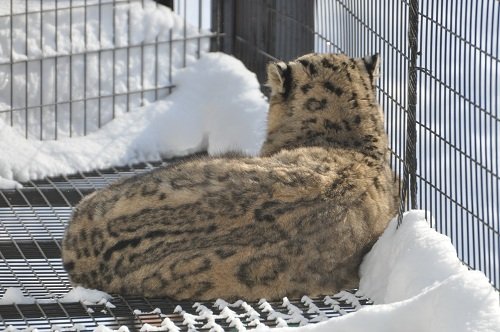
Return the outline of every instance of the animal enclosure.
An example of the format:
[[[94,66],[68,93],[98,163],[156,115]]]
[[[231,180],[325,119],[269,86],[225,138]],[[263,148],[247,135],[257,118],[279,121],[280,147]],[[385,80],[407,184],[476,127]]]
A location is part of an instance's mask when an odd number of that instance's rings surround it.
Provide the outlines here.
[[[500,219],[499,172],[500,126],[498,83],[500,79],[500,3],[496,1],[393,1],[317,0],[313,8],[308,1],[277,1],[268,2],[252,1],[222,1],[223,10],[232,10],[235,14],[229,15],[222,48],[240,58],[264,80],[264,63],[278,59],[290,60],[301,54],[309,52],[339,52],[354,56],[363,56],[377,52],[382,55],[382,68],[378,86],[380,103],[384,113],[392,151],[392,165],[404,181],[402,194],[407,204],[402,209],[417,208],[427,210],[433,227],[450,238],[463,262],[471,268],[483,271],[497,290],[500,289]]]
[[[29,140],[59,140],[91,134],[119,115],[165,97],[176,88],[175,72],[191,65],[205,52],[221,51],[238,57],[264,84],[266,64],[270,61],[290,60],[309,52],[339,52],[354,56],[363,56],[379,52],[382,59],[381,76],[378,82],[379,101],[384,112],[391,150],[391,164],[402,179],[403,210],[417,208],[427,210],[432,227],[450,238],[464,264],[471,268],[483,271],[495,288],[500,291],[500,183],[499,162],[500,140],[499,87],[500,79],[500,2],[496,0],[428,1],[406,0],[389,1],[337,0],[184,0],[164,1],[173,7],[174,16],[167,8],[146,0],[97,0],[21,1],[11,0],[0,3],[0,120]],[[119,178],[145,172],[169,161],[85,172],[23,183],[23,189],[0,189],[0,297],[10,287],[20,288],[31,297],[41,300],[68,293],[71,286],[60,260],[61,240],[72,209],[83,196],[107,185]],[[250,322],[217,318],[208,303],[189,304],[147,299],[118,297],[107,303],[83,306],[79,303],[48,302],[1,305],[0,326],[35,327],[42,331],[49,330],[55,325],[63,327],[79,326],[81,331],[90,331],[99,324],[118,329],[122,324],[138,330],[146,323],[159,325],[164,318],[154,308],[168,314],[172,323],[182,331],[241,324],[248,328]],[[291,326],[319,321],[323,318],[344,315],[372,302],[345,291],[338,297],[289,302],[286,310],[302,309],[306,313],[294,321],[262,318],[259,323],[273,327],[287,323]],[[256,302],[231,309],[239,314],[268,316]],[[267,303],[277,318],[284,309],[278,303]]]

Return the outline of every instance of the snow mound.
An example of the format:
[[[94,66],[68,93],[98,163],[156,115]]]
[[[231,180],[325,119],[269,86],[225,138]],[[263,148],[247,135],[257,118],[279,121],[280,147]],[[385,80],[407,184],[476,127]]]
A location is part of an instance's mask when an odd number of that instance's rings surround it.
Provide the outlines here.
[[[22,290],[18,288],[7,288],[5,292],[1,298],[0,299],[0,305],[19,304],[32,304],[36,303],[34,298],[25,296]]]
[[[432,230],[425,219],[425,211],[412,211],[405,214],[402,225],[397,229],[394,221],[390,224],[377,243],[365,257],[360,270],[361,279],[359,288],[376,303],[381,304],[397,302],[413,297],[421,293],[426,289],[434,286],[455,274],[461,274],[468,271],[457,257],[456,251],[448,237]]]
[[[85,304],[90,304],[97,303],[104,304],[108,302],[112,297],[112,296],[104,292],[98,290],[92,289],[87,289],[80,286],[77,286],[64,296],[58,300],[60,301],[58,302],[65,303],[81,302]]]
[[[300,327],[300,331],[308,331],[321,332],[325,331],[349,332],[366,331],[368,326],[371,331],[443,332],[482,331],[487,332],[500,331],[500,310],[497,293],[482,272],[467,270],[460,262],[454,248],[449,239],[430,228],[423,211],[410,211],[405,214],[402,225],[396,230],[397,219],[392,220],[387,229],[364,259],[361,268],[360,292],[374,300],[376,305],[364,307],[357,312],[323,322]],[[295,328],[271,329],[276,332],[285,331],[299,331]]]
[[[112,296],[102,291],[91,289],[87,289],[80,286],[76,287],[62,297],[57,299],[56,298],[50,299],[36,299],[30,296],[25,296],[21,288],[8,287],[2,297],[0,297],[0,305],[19,304],[49,303],[55,303],[58,301],[62,303],[66,303],[81,302],[87,305],[99,304],[103,304],[109,307],[115,307],[109,301],[112,297]]]
[[[65,138],[55,141],[45,141],[31,140],[25,138],[0,119],[0,178],[4,179],[0,183],[13,188],[12,180],[26,181],[45,177],[103,168],[190,154],[195,152],[207,150],[211,155],[233,150],[240,151],[250,155],[257,154],[263,141],[268,104],[262,94],[255,74],[247,70],[239,60],[221,53],[208,53],[192,65],[182,70],[175,76],[176,88],[168,97],[156,102],[121,115],[98,130],[83,137]]]
[[[13,180],[8,180],[0,177],[0,189],[18,189],[22,188],[22,185],[17,182]]]

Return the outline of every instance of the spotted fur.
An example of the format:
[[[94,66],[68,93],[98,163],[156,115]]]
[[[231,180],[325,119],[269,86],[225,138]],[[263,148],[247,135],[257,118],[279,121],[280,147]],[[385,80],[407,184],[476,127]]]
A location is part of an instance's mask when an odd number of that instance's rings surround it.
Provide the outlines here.
[[[384,131],[382,116],[376,101],[374,87],[378,66],[378,56],[361,59],[351,59],[344,55],[324,54],[310,54],[288,63],[280,62],[268,65],[269,84],[271,91],[267,139],[262,148],[261,156],[252,158],[235,154],[213,158],[198,158],[170,165],[148,173],[125,179],[85,197],[75,210],[64,238],[63,249],[64,265],[74,283],[114,293],[152,297],[205,300],[218,298],[255,300],[260,298],[277,299],[285,296],[320,295],[358,286],[358,267],[363,256],[371,247],[396,212],[397,192],[393,174],[388,165],[387,137]]]

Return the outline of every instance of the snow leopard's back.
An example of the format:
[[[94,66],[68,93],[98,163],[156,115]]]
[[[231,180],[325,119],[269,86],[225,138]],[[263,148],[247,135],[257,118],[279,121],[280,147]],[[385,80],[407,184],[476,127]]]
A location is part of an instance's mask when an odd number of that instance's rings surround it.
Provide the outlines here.
[[[382,232],[397,208],[397,195],[394,177],[387,163],[387,142],[373,87],[378,60],[375,56],[365,59],[352,59],[339,55],[307,55],[293,62],[271,64],[268,69],[269,81],[272,91],[268,124],[268,136],[260,158],[249,158],[236,155],[193,159],[121,181],[86,197],[76,208],[63,242],[63,260],[73,282],[113,293],[200,300],[217,298],[274,299],[284,296],[319,295],[357,286],[359,265],[363,256]]]

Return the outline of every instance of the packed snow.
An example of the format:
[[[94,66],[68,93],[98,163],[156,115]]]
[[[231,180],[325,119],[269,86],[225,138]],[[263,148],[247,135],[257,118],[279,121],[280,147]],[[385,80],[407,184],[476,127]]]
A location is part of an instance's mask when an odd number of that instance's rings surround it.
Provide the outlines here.
[[[22,290],[18,288],[14,288],[10,287],[12,288],[7,288],[5,292],[1,298],[0,299],[0,305],[17,304],[32,304],[36,302],[37,301],[33,298],[28,296],[25,296]]]
[[[58,302],[67,303],[81,302],[85,304],[107,304],[112,297],[112,296],[104,292],[97,290],[91,289],[87,289],[80,286],[77,286],[58,300],[60,301]]]
[[[83,137],[64,138],[56,141],[43,141],[26,139],[6,123],[0,120],[0,177],[0,183],[12,188],[16,185],[15,181],[21,181],[109,167],[184,155],[206,150],[211,154],[216,154],[234,150],[254,155],[258,152],[264,138],[264,131],[268,104],[261,92],[255,74],[247,70],[239,60],[221,53],[207,53],[199,60],[181,71],[175,76],[176,88],[171,95],[163,99],[119,116],[98,130]]]
[[[3,295],[0,299],[0,305],[17,304],[49,303],[56,303],[56,301],[63,303],[71,303],[80,302],[87,305],[102,304],[108,307],[113,306],[109,301],[112,297],[112,296],[102,291],[91,289],[87,289],[81,286],[77,286],[63,296],[58,298],[48,299],[38,299],[34,297],[25,295],[22,289],[14,287],[8,287]]]

